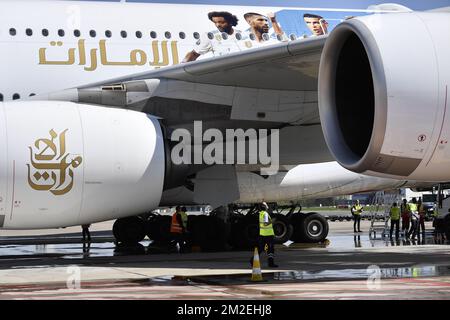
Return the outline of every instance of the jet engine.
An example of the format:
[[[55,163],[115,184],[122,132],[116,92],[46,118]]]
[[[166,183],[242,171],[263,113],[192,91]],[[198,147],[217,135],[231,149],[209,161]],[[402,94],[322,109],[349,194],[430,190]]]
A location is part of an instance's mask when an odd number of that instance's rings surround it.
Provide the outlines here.
[[[450,110],[448,106],[450,78],[450,14],[443,12],[410,12],[408,13],[376,14],[347,20],[337,26],[329,36],[322,54],[319,73],[319,109],[325,139],[332,154],[343,167],[355,172],[383,177],[429,181],[448,181],[450,177]]]
[[[67,102],[30,101],[26,102],[0,103],[0,228],[17,229],[28,229],[47,228],[77,225],[141,214],[157,207],[160,201],[163,190],[166,166],[164,141],[161,126],[157,120],[143,113]]]

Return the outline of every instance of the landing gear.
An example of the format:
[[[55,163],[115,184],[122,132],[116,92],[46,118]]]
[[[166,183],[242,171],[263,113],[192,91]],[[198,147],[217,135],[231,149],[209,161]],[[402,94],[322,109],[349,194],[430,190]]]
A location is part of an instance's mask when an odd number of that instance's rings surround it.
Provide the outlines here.
[[[324,241],[328,235],[329,227],[328,223],[325,217],[317,213],[305,213],[301,212],[302,207],[297,205],[283,206],[279,206],[276,204],[269,204],[272,217],[275,236],[274,243],[279,244],[284,243],[289,240],[296,242],[317,243]],[[232,232],[231,234],[230,243],[234,248],[245,249],[249,249],[257,245],[259,233],[259,219],[257,206],[250,206],[240,205],[234,207],[233,212]]]
[[[230,205],[232,206],[219,208],[207,215],[189,215],[187,227],[188,232],[186,241],[194,248],[198,248],[202,251],[224,251],[230,246],[236,249],[248,250],[258,245],[259,233],[259,211],[257,205]],[[285,206],[279,206],[275,204],[270,204],[269,212],[272,217],[272,222],[275,235],[274,244],[281,244],[290,240],[296,242],[316,243],[324,241],[328,234],[329,228],[327,220],[318,213],[303,213],[300,206],[295,205]],[[163,244],[169,244],[172,239],[170,231],[171,216],[150,214],[145,219],[141,217],[132,217],[119,219],[114,223],[113,232],[117,242],[126,245],[135,245],[144,239],[146,235],[155,243]]]

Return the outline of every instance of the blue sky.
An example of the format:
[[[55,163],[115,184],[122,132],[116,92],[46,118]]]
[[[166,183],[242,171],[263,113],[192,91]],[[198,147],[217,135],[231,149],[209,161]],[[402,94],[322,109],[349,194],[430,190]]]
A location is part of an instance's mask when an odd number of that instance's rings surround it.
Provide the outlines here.
[[[237,5],[267,6],[306,7],[328,7],[345,8],[366,9],[368,6],[373,4],[391,2],[401,4],[415,10],[423,10],[441,7],[450,6],[450,0],[392,0],[387,1],[379,0],[325,0],[273,0],[158,0],[127,0],[127,2],[170,3],[181,3],[204,4]],[[95,0],[98,1],[106,1],[119,2],[119,0]],[[84,0],[88,2],[92,0]]]

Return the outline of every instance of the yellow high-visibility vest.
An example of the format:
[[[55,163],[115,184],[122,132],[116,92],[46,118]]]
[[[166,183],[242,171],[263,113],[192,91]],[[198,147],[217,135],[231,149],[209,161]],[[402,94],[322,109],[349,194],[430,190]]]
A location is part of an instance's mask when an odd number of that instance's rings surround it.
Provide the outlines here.
[[[188,214],[187,216],[186,212],[182,211],[178,212],[180,213],[182,221],[183,226],[186,231],[187,228],[188,218]]]
[[[433,212],[433,217],[438,217],[439,213],[438,208],[436,207]]]
[[[360,205],[356,205],[354,206],[355,210],[353,212],[354,215],[361,215],[362,213],[362,209],[364,208]]]
[[[272,223],[269,216],[269,225],[265,225],[264,222],[264,217],[266,213],[266,211],[260,211],[259,214],[260,236],[274,236],[274,232]]]
[[[392,221],[393,220],[395,221],[400,219],[400,208],[396,207],[392,207],[390,211],[390,216]]]

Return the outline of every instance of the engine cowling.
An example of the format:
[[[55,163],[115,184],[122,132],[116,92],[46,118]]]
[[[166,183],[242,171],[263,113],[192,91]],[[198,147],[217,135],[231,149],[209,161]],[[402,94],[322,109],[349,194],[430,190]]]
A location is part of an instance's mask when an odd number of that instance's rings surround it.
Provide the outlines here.
[[[163,189],[165,172],[165,158],[164,141],[159,121],[143,113],[65,102],[31,101],[0,103],[0,227],[11,229],[27,229],[61,227],[101,221],[139,214],[153,209],[159,205]]]
[[[448,181],[450,177],[450,113],[448,106],[448,87],[450,83],[450,14],[441,12],[414,12],[410,13],[378,14],[347,20],[336,27],[330,35],[322,53],[319,75],[319,109],[325,139],[334,158],[344,167],[355,172],[384,177],[430,181]]]

